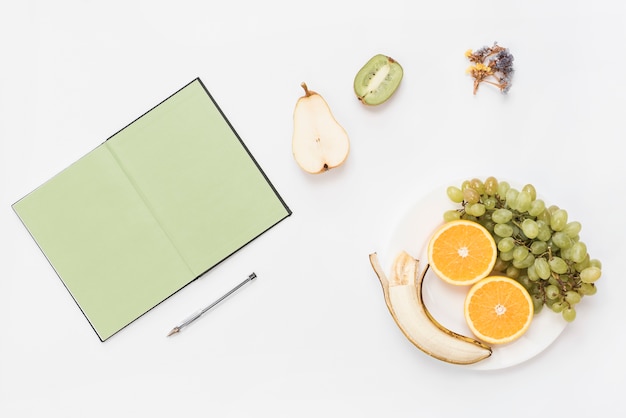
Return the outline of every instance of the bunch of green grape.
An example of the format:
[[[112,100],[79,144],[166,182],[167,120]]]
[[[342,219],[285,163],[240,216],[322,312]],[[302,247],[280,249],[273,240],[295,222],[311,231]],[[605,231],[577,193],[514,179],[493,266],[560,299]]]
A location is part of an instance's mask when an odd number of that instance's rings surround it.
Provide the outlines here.
[[[534,186],[528,183],[518,191],[505,181],[499,181],[494,177],[488,177],[483,181],[476,178],[464,181],[460,187],[448,186],[447,195],[453,202],[461,204],[460,208],[446,211],[443,216],[445,221],[460,219],[476,221],[485,227],[493,236],[497,245],[498,255],[494,271],[515,279],[527,289],[533,300],[535,313],[540,312],[545,305],[557,313],[561,313],[565,321],[570,322],[576,318],[576,306],[583,297],[595,294],[597,290],[595,282],[601,277],[601,262],[591,258],[584,243],[580,239],[581,223],[569,220],[567,211],[554,205],[548,207],[543,200],[538,198]]]

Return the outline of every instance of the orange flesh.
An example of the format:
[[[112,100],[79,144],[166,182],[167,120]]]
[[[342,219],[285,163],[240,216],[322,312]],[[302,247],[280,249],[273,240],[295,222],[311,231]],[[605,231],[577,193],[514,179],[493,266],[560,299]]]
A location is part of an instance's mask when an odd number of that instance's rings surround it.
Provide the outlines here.
[[[430,263],[441,278],[449,282],[455,282],[459,284],[471,284],[484,277],[490,273],[495,263],[497,252],[493,239],[488,231],[478,224],[468,221],[463,222],[457,222],[452,226],[444,223],[443,229],[435,233],[429,249]]]
[[[466,318],[471,329],[479,338],[492,343],[502,343],[512,341],[520,337],[528,328],[533,316],[533,305],[529,295],[523,287],[511,279],[496,277],[489,277],[475,285],[468,294],[465,310]]]

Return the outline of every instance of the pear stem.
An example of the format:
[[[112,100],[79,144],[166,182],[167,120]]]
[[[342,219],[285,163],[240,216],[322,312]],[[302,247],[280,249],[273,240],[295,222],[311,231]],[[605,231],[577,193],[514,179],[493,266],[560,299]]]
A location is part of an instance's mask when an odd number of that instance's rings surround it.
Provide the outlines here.
[[[302,82],[301,85],[305,92],[305,97],[308,97],[312,95],[313,93],[310,91],[309,91],[307,86],[305,82]]]

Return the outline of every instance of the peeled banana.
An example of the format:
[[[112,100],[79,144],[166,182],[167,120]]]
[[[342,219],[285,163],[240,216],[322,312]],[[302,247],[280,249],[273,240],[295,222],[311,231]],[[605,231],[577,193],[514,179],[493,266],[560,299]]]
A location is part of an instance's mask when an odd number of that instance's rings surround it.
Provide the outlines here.
[[[428,266],[424,270],[420,276],[418,270],[419,261],[403,251],[396,257],[389,280],[381,267],[376,253],[369,254],[370,262],[382,286],[386,304],[393,318],[406,337],[418,348],[427,354],[437,359],[454,364],[473,364],[491,356],[492,352],[490,347],[475,339],[455,333],[438,323],[429,312],[422,299],[422,285]]]

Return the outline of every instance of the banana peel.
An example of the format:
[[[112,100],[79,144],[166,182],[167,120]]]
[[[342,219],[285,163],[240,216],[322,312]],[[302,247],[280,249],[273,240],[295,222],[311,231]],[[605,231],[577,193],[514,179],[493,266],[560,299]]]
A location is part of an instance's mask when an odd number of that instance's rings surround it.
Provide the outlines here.
[[[382,286],[385,301],[389,311],[397,325],[409,341],[423,352],[435,358],[449,363],[462,365],[473,364],[490,357],[492,353],[491,347],[473,338],[459,334],[445,327],[435,320],[424,303],[422,295],[422,285],[429,265],[419,274],[419,261],[411,256],[407,252],[401,251],[394,260],[390,277],[386,276],[375,252],[369,255],[370,263]]]

